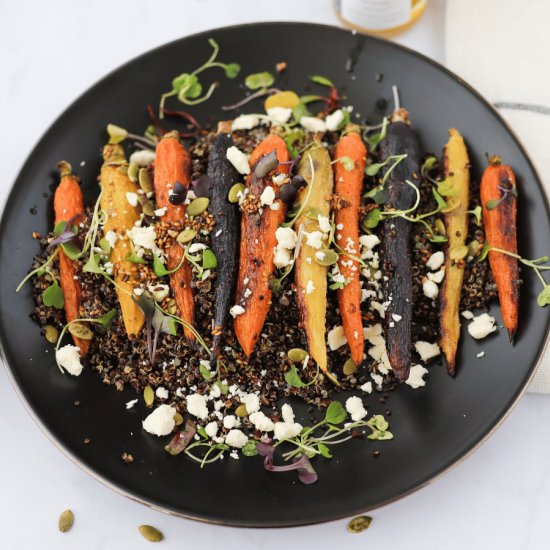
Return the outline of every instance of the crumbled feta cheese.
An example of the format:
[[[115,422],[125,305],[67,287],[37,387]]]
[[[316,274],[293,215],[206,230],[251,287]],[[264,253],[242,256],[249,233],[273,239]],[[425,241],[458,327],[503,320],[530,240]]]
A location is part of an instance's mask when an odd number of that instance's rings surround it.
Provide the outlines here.
[[[130,156],[129,163],[132,164],[136,164],[141,167],[144,167],[154,162],[156,156],[154,151],[145,149],[143,150],[136,151]]]
[[[285,124],[289,119],[292,113],[292,109],[283,107],[273,107],[267,110],[267,115],[276,122],[281,124]]]
[[[260,411],[249,414],[249,419],[256,429],[262,432],[269,432],[274,430],[274,424],[270,418],[266,416],[263,412]]]
[[[305,291],[307,295],[308,295],[313,293],[315,289],[314,284],[312,280],[308,280],[306,284],[306,288]]]
[[[205,244],[201,243],[194,243],[190,245],[188,249],[188,253],[192,254],[206,249],[207,247]]]
[[[359,243],[368,250],[372,250],[375,247],[381,242],[377,235],[373,234],[364,234],[366,235],[361,235],[359,238]]]
[[[126,408],[127,410],[131,409],[138,403],[138,399],[133,399],[135,400],[131,400],[126,403]]]
[[[495,322],[496,322],[495,318],[486,313],[481,314],[481,315],[474,317],[472,321],[468,326],[468,331],[471,336],[477,339],[482,339],[484,338],[497,329]]]
[[[331,223],[328,217],[322,216],[323,215],[318,215],[318,222],[320,230],[324,233],[329,233],[331,230]]]
[[[105,233],[104,237],[107,242],[112,249],[115,245],[118,239],[118,235],[112,230],[110,230]]]
[[[255,115],[251,114],[245,114],[238,116],[233,120],[231,130],[233,131],[240,130],[249,130],[259,125],[260,121],[259,117]]]
[[[377,386],[378,387],[380,387],[383,383],[383,378],[381,375],[373,373],[371,373],[371,377]]]
[[[59,366],[73,376],[79,376],[83,369],[80,359],[80,348],[70,344],[63,346],[56,351],[56,361]]]
[[[434,271],[439,269],[443,264],[445,260],[444,254],[442,251],[438,251],[434,253],[433,253],[430,257],[426,263],[426,265],[430,270]]]
[[[274,266],[280,269],[286,267],[292,263],[292,259],[289,250],[282,248],[276,247],[274,255]]]
[[[333,351],[339,348],[347,343],[347,340],[343,326],[339,325],[332,328],[329,332],[327,338],[328,344],[331,350]]]
[[[223,424],[224,428],[228,429],[232,429],[238,426],[239,422],[236,416],[234,415],[226,415],[223,420]]]
[[[445,270],[441,270],[434,273],[429,273],[427,274],[427,278],[431,281],[437,284],[441,283],[443,280],[445,274]]]
[[[441,353],[439,345],[436,343],[431,343],[424,341],[417,341],[414,345],[417,352],[423,361],[427,361],[432,358],[437,356]]]
[[[167,399],[169,396],[169,392],[163,387],[158,387],[155,392],[156,396],[160,399]]]
[[[148,289],[151,294],[153,298],[156,302],[162,302],[169,294],[170,289],[168,285],[160,284],[154,285],[148,285]]]
[[[227,149],[226,157],[229,161],[240,174],[250,174],[250,168],[247,155],[242,152],[235,146],[232,146]]]
[[[482,351],[478,353],[477,356],[479,358],[480,358],[484,357],[485,353],[486,352]]]
[[[269,186],[266,186],[260,197],[260,201],[262,206],[272,206],[275,199],[275,192],[272,186],[267,185]]]
[[[367,414],[367,412],[364,407],[361,398],[356,396],[352,396],[347,399],[345,405],[346,409],[351,416],[352,420],[355,422],[362,420]]]
[[[419,364],[411,365],[409,376],[407,380],[406,379],[406,384],[410,386],[415,389],[426,385],[423,377],[428,371],[426,368]]]
[[[281,410],[283,421],[286,423],[290,423],[290,424],[294,423],[295,419],[295,415],[291,405],[286,403],[284,405],[283,403]]]
[[[467,310],[466,310],[461,313],[461,315],[466,319],[473,319],[474,317],[474,315],[471,311]]]
[[[236,460],[240,459],[239,454],[237,450],[234,450],[230,452],[229,455],[231,458]]]
[[[371,394],[373,390],[372,386],[372,382],[369,381],[360,386],[360,389],[366,393]]]
[[[154,215],[157,217],[161,217],[165,215],[167,211],[167,207],[164,207],[154,210]]]
[[[302,430],[302,425],[298,423],[276,422],[274,425],[274,439],[281,440],[290,439],[299,435]]]
[[[206,396],[196,393],[194,394],[188,395],[186,399],[187,403],[187,409],[188,413],[202,420],[206,419],[208,415],[207,400]]]
[[[394,313],[393,312],[392,317],[395,322],[397,322],[401,321],[402,317],[403,316]]]
[[[277,241],[277,247],[290,250],[295,248],[298,240],[296,232],[290,227],[280,227],[276,230],[275,234]]]
[[[225,443],[232,447],[238,448],[242,448],[248,442],[248,438],[241,430],[237,429],[231,429],[225,438]]]
[[[218,426],[217,422],[213,421],[207,424],[204,428],[205,432],[208,436],[212,438],[216,436],[218,431]]]
[[[325,121],[316,117],[302,116],[300,120],[301,126],[308,131],[313,132],[326,132],[326,126]]]
[[[245,311],[245,309],[241,306],[237,304],[231,307],[229,312],[233,318],[235,318],[239,315],[243,314]]]
[[[135,288],[134,289],[134,294],[137,296],[141,296],[143,294],[144,290],[143,288],[137,287]]]
[[[425,296],[433,300],[438,297],[439,289],[436,283],[428,279],[423,283],[423,292]]]
[[[260,405],[259,396],[253,393],[249,393],[241,397],[241,403],[245,405],[246,410],[249,415],[260,410]]]
[[[316,249],[320,249],[322,245],[323,237],[323,233],[320,231],[314,231],[310,233],[304,231],[306,238],[306,244]]]
[[[324,260],[326,253],[322,251],[319,251],[315,253],[315,256],[317,260],[322,261]]]
[[[326,129],[329,131],[336,131],[342,123],[344,119],[344,114],[341,108],[328,115],[325,119]]]
[[[252,291],[248,288],[246,288],[243,294],[244,298],[247,298],[251,296],[252,295]]]
[[[174,415],[177,413],[176,408],[166,404],[162,404],[146,417],[146,418],[142,423],[143,429],[147,432],[157,436],[163,436],[171,433],[175,426]]]
[[[136,207],[138,203],[138,196],[136,193],[130,192],[126,192],[125,196],[127,201],[132,207]]]
[[[156,252],[158,250],[155,242],[156,236],[155,230],[153,226],[143,227],[139,227],[135,226],[128,230],[127,234],[132,241],[135,246],[141,247]]]

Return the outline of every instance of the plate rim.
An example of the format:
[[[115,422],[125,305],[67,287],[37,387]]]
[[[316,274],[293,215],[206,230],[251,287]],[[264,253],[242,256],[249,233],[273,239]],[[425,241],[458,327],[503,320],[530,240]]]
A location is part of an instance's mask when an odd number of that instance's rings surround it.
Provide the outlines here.
[[[15,371],[8,361],[4,349],[4,335],[0,332],[0,358],[15,391],[27,412],[52,444],[67,458],[84,472],[118,494],[152,509],[170,515],[214,525],[245,528],[285,528],[319,524],[336,521],[383,507],[402,499],[433,483],[464,462],[487,441],[511,414],[524,394],[539,368],[550,341],[550,330],[540,345],[536,359],[529,367],[529,373],[505,412],[485,434],[468,450],[462,456],[433,474],[429,478],[404,492],[371,506],[360,508],[351,513],[331,515],[327,518],[297,520],[291,523],[266,523],[237,520],[226,520],[188,512],[184,512],[159,505],[137,495],[101,474],[78,457],[53,433],[49,430],[35,411],[27,398],[26,393],[17,383]],[[6,209],[17,189],[17,183],[32,161],[33,154],[45,142],[46,138],[77,104],[117,72],[151,54],[184,40],[197,38],[222,31],[243,31],[252,26],[282,26],[286,27],[303,26],[364,36],[371,40],[388,45],[394,49],[404,51],[444,73],[464,88],[485,106],[506,130],[518,147],[534,176],[535,183],[542,193],[547,211],[550,213],[550,198],[536,165],[520,138],[492,103],[464,79],[437,61],[409,47],[378,36],[348,30],[336,25],[296,21],[260,21],[217,27],[183,36],[149,49],[117,66],[109,71],[81,93],[62,111],[46,129],[30,150],[28,155],[18,171],[0,209],[0,234],[4,231]]]

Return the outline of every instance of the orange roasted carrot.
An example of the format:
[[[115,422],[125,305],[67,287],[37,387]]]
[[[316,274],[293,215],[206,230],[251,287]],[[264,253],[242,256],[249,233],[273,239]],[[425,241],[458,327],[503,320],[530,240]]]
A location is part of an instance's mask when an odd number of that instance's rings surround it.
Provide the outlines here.
[[[60,183],[55,192],[54,201],[55,225],[74,219],[75,223],[79,223],[84,213],[83,199],[78,178],[72,174],[70,163],[62,161],[57,164],[61,176]],[[80,281],[77,277],[75,262],[68,257],[62,249],[59,249],[59,263],[60,283],[64,296],[64,305],[67,322],[80,318],[79,312],[82,299],[82,293]],[[74,344],[80,348],[80,355],[85,356],[90,344],[89,340],[80,339],[73,335]]]
[[[244,312],[235,318],[235,332],[239,342],[246,355],[250,356],[259,337],[271,303],[272,292],[269,285],[274,269],[274,249],[277,243],[275,232],[280,223],[284,222],[286,211],[286,205],[278,199],[273,203],[278,205],[278,209],[274,210],[266,206],[261,213],[243,211],[241,222],[240,262],[236,296],[236,303],[244,308]],[[285,142],[280,136],[273,134],[262,141],[253,152],[249,160],[252,172],[247,178],[246,184],[249,192],[249,196],[258,199],[268,185],[273,186],[270,174],[263,178],[257,178],[254,174],[254,167],[262,157],[276,150],[277,158],[280,163],[288,161],[289,155]],[[277,169],[280,173],[288,173],[289,165],[280,165]]]
[[[177,181],[187,188],[190,182],[190,175],[191,161],[189,153],[180,141],[178,133],[174,131],[166,134],[157,146],[154,167],[154,184],[157,206],[166,210],[163,220],[171,223],[184,220],[186,205],[175,205],[169,202],[169,196],[174,185]],[[193,325],[194,321],[194,303],[193,290],[191,286],[192,273],[190,264],[186,261],[178,270],[170,274],[170,285],[182,319]],[[167,250],[167,266],[169,270],[174,269],[179,265],[183,257],[184,251],[179,244],[175,243]],[[189,329],[184,328],[184,332],[188,341],[192,341],[195,337]]]
[[[483,211],[483,217],[487,244],[491,247],[517,254],[516,221],[517,202],[516,197],[516,179],[514,173],[509,165],[502,164],[501,158],[497,156],[489,157],[489,166],[485,169],[481,182],[480,192]],[[492,272],[497,286],[503,321],[512,341],[517,330],[519,309],[519,268],[517,259],[496,250],[490,250],[488,255]]]
[[[367,150],[360,136],[358,126],[350,126],[347,134],[341,137],[336,147],[334,155],[335,192],[345,201],[346,205],[336,211],[335,220],[337,227],[343,226],[338,232],[341,237],[338,243],[352,256],[359,256],[359,211],[363,178],[366,162]],[[344,329],[353,361],[358,365],[362,362],[364,349],[363,329],[360,304],[361,300],[360,269],[359,262],[345,255],[341,255],[339,262],[340,272],[350,282],[337,291],[340,312]],[[343,162],[337,161],[347,156],[354,164],[353,169],[347,170]]]

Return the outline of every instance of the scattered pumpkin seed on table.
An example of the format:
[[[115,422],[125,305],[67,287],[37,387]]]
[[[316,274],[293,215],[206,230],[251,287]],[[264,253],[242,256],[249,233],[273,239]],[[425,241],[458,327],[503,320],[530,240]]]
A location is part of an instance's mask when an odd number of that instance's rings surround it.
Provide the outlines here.
[[[354,358],[349,357],[346,361],[343,366],[343,373],[348,376],[353,374],[357,371],[357,367],[353,359]]]
[[[241,404],[236,408],[235,413],[237,416],[242,418],[247,416],[248,414],[245,404]]]
[[[163,534],[159,530],[152,526],[148,525],[140,525],[138,529],[141,535],[147,540],[151,542],[161,542],[164,538]]]
[[[86,326],[84,323],[75,322],[68,325],[68,331],[74,336],[80,339],[85,340],[91,340],[93,337],[93,331]]]
[[[138,182],[139,176],[140,167],[135,163],[131,163],[128,168],[128,178],[134,183]]]
[[[295,363],[302,362],[305,360],[308,354],[305,350],[298,348],[294,348],[290,350],[289,350],[287,355],[290,360]]]
[[[58,522],[58,528],[60,532],[68,532],[72,527],[74,523],[74,514],[70,509],[66,509],[68,510],[63,511],[59,517]]]
[[[210,200],[206,197],[200,197],[193,199],[187,208],[187,214],[194,217],[199,215],[206,211],[209,205]]]
[[[349,532],[355,533],[359,533],[369,528],[372,522],[372,518],[369,516],[358,516],[349,521],[347,528]]]
[[[241,183],[237,183],[233,185],[229,191],[228,198],[229,202],[234,204],[235,203],[239,202],[239,193],[243,193],[245,188],[243,184]]]
[[[57,343],[57,341],[59,336],[59,332],[57,328],[51,325],[46,325],[44,328],[44,335],[47,341],[53,344]]]
[[[198,232],[194,229],[185,229],[179,233],[176,240],[181,244],[187,243],[188,242],[194,239]]]
[[[150,176],[146,168],[140,168],[138,177],[140,186],[144,193],[148,193],[153,191],[153,185]]]
[[[151,407],[153,405],[154,399],[154,392],[151,386],[150,387],[149,385],[144,388],[143,395],[145,402],[147,407]]]

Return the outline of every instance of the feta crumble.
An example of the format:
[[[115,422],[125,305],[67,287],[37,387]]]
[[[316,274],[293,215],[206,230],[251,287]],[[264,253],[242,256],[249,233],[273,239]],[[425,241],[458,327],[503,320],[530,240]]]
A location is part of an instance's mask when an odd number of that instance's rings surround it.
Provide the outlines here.
[[[355,422],[362,420],[367,414],[362,401],[358,396],[352,396],[347,399],[345,405],[346,409],[351,416],[352,420]]]
[[[142,423],[143,429],[149,433],[158,436],[163,436],[171,433],[175,426],[174,416],[177,412],[175,408],[166,404],[162,404],[146,417],[146,418]]]
[[[299,435],[302,430],[302,425],[298,423],[280,422],[276,422],[274,425],[274,439],[281,440],[290,439]]]
[[[126,403],[126,408],[127,410],[131,409],[138,403],[138,399],[133,399],[135,400],[131,400]]]
[[[289,119],[292,113],[292,109],[283,107],[273,107],[267,110],[267,115],[276,122],[282,124],[286,123]]]
[[[326,127],[325,121],[316,117],[302,116],[300,119],[300,123],[302,127],[308,131],[313,132],[325,132],[327,128]]]
[[[424,341],[417,341],[414,345],[417,352],[423,361],[426,361],[432,358],[437,356],[441,353],[439,345],[436,343],[431,343]]]
[[[56,351],[56,360],[59,367],[74,376],[79,376],[83,369],[80,359],[80,348],[70,344],[63,346]]]
[[[158,387],[155,393],[158,398],[163,400],[168,398],[169,396],[169,392],[163,387]]]
[[[276,247],[274,255],[274,265],[279,269],[286,267],[292,263],[291,255],[288,249]]]
[[[472,321],[468,326],[468,331],[471,336],[476,339],[482,339],[497,330],[495,318],[486,313],[481,314],[481,315],[474,317]]]
[[[112,249],[115,245],[118,239],[118,235],[112,230],[110,230],[105,233],[104,237],[107,242]]]
[[[297,244],[298,238],[296,232],[290,227],[280,227],[276,230],[275,234],[279,248],[282,248],[290,250],[295,248]]]
[[[233,318],[235,318],[239,315],[243,314],[245,311],[245,309],[241,306],[237,304],[231,307],[229,312]]]
[[[272,186],[266,186],[260,197],[260,201],[262,206],[269,206],[273,205],[275,198],[275,192]]]
[[[212,421],[207,424],[204,428],[205,432],[208,436],[212,438],[216,436],[218,431],[218,426],[216,422]]]
[[[486,352],[482,351],[478,353],[477,356],[479,358],[480,358],[484,357],[485,353]]]
[[[207,400],[206,396],[196,393],[194,394],[188,395],[186,399],[187,403],[187,409],[188,413],[202,420],[206,419],[208,415]]]
[[[439,269],[443,264],[445,260],[444,254],[442,251],[438,251],[434,253],[433,253],[430,257],[426,263],[426,265],[430,270],[434,271]]]
[[[283,403],[281,410],[283,421],[286,423],[290,423],[290,424],[294,423],[295,419],[295,415],[291,405],[286,403],[284,405]]]
[[[428,279],[425,279],[427,280],[423,282],[423,294],[427,297],[433,300],[438,297],[439,289],[436,283]]]
[[[226,415],[223,420],[223,424],[224,428],[228,429],[232,429],[237,427],[239,424],[238,419],[233,415]]]
[[[428,371],[426,368],[419,364],[411,365],[409,376],[407,380],[406,379],[406,384],[410,386],[415,389],[426,385],[423,377]]]
[[[260,121],[259,117],[257,115],[249,114],[245,114],[238,116],[234,119],[231,127],[232,131],[239,130],[249,130],[259,125]]]
[[[427,276],[428,280],[429,280],[437,284],[439,284],[442,282],[445,275],[445,271],[444,270],[440,270],[435,273],[428,273]]]
[[[310,233],[303,231],[306,236],[306,244],[311,247],[316,249],[320,249],[322,245],[323,237],[323,233],[320,231],[314,231]]]
[[[130,238],[135,246],[151,250],[152,251],[157,253],[158,249],[155,242],[156,238],[156,233],[154,227],[150,226],[146,227],[139,227],[135,226],[126,232],[129,238]]]
[[[250,168],[247,155],[234,146],[232,146],[227,149],[226,153],[226,157],[229,161],[240,174],[250,174]]]
[[[308,295],[313,293],[315,289],[314,284],[312,280],[308,280],[306,284],[306,288],[305,291],[307,295]]]
[[[241,397],[241,403],[245,405],[246,410],[249,415],[260,410],[260,405],[259,396],[255,394],[250,393],[245,395]]]
[[[461,313],[461,314],[464,318],[469,320],[474,318],[474,315],[471,311],[467,310],[466,310]]]
[[[251,414],[249,414],[249,419],[256,429],[262,432],[269,432],[274,430],[274,425],[273,421],[269,418],[262,412],[258,411]]]
[[[360,389],[366,393],[371,394],[373,390],[372,386],[372,382],[369,381],[360,386]]]
[[[129,164],[136,164],[141,167],[145,167],[154,162],[155,160],[155,152],[150,150],[139,150],[141,151],[136,151],[130,156],[129,160]]]
[[[333,351],[341,347],[347,343],[347,340],[343,326],[339,325],[332,328],[329,332],[327,338],[329,348]]]
[[[338,109],[326,117],[325,120],[326,130],[331,131],[336,131],[344,119],[344,114],[342,110]]]
[[[248,438],[241,430],[237,429],[231,429],[225,438],[225,443],[231,447],[238,448],[242,448],[248,442]]]
[[[325,216],[319,215],[318,216],[318,222],[320,230],[324,233],[329,233],[331,230],[331,224],[329,218]]]

